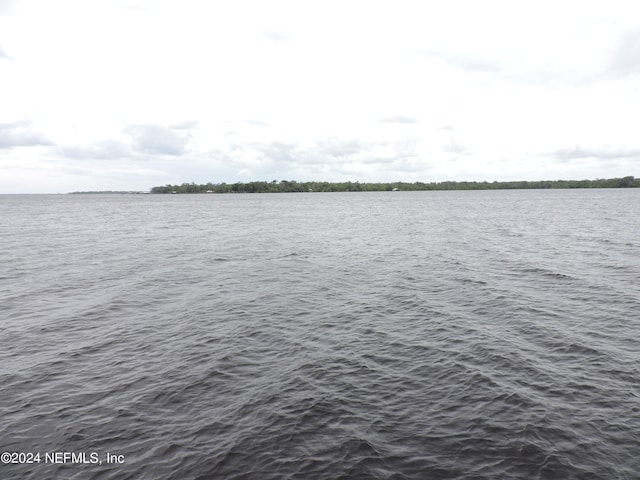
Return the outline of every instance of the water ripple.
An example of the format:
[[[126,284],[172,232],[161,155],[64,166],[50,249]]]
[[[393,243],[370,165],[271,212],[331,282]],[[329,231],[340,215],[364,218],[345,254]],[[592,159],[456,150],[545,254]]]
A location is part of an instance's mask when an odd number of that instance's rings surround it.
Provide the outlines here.
[[[0,334],[1,450],[12,452],[99,452],[125,455],[124,463],[2,465],[2,479],[68,478],[301,479],[316,478],[373,479],[633,479],[640,470],[640,376],[639,357],[640,257],[635,214],[640,208],[637,191],[596,191],[442,192],[213,196],[25,196],[0,199],[4,223],[2,234],[6,272],[0,273],[3,330]]]

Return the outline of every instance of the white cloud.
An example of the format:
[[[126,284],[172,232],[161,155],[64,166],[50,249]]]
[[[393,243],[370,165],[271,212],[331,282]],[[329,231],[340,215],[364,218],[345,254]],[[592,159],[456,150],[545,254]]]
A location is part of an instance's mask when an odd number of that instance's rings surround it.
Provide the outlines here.
[[[639,175],[637,157],[628,153],[640,150],[635,119],[640,103],[638,85],[640,6],[622,0],[607,4],[587,2],[449,2],[313,2],[240,0],[236,2],[165,1],[85,2],[79,0],[0,2],[0,76],[0,178],[13,178],[0,188],[41,191],[30,179],[39,168],[47,191],[102,189],[147,189],[157,182],[262,180],[275,178],[360,181],[474,179],[482,180],[553,178],[555,173],[568,177]]]
[[[637,75],[640,74],[640,27],[626,32],[621,36],[619,42],[610,59],[608,66],[608,73],[617,76]]]
[[[265,31],[267,32],[262,32],[262,36],[272,41],[277,42],[283,42],[287,41],[291,39],[289,35],[287,33],[278,31]]]
[[[415,118],[399,115],[395,116],[387,117],[380,119],[380,122],[387,123],[407,123],[409,124],[416,123],[416,119]]]
[[[12,13],[14,9],[16,2],[16,0],[0,0],[0,15],[7,15]]]

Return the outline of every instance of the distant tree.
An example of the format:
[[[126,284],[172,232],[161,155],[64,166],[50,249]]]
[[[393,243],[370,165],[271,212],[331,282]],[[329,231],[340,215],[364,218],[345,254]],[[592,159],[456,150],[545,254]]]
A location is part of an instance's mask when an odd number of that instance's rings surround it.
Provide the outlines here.
[[[637,184],[635,180],[634,176],[627,176],[620,179],[619,178],[618,185],[616,185],[620,188],[624,188],[637,187]]]
[[[204,193],[208,192],[223,193],[255,193],[306,192],[310,191],[319,192],[381,191],[402,190],[406,191],[427,190],[471,190],[520,189],[597,188],[621,188],[640,187],[640,179],[631,176],[621,178],[586,180],[525,181],[487,182],[466,181],[460,182],[450,181],[426,183],[422,182],[407,183],[403,182],[378,183],[342,182],[298,182],[294,180],[254,181],[246,183],[239,182],[229,185],[224,182],[217,184],[210,182],[205,184],[185,183],[178,185],[155,186],[151,189],[151,193],[158,194],[183,193]]]

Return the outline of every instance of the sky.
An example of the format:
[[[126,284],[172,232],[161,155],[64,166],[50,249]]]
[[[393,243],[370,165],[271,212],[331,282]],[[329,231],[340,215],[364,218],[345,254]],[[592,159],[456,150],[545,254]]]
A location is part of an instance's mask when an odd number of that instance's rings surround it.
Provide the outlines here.
[[[0,0],[0,193],[59,193],[95,190],[147,190],[159,184],[285,180],[312,181],[409,182],[592,179],[640,175],[640,3],[636,1],[546,1],[262,0]]]

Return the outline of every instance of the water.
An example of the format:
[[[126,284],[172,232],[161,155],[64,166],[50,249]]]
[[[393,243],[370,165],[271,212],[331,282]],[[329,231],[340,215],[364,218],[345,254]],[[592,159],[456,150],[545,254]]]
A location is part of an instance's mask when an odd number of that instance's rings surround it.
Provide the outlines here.
[[[0,465],[2,479],[317,479],[636,479],[640,468],[640,190],[575,190],[563,191],[407,192],[170,196],[0,196],[0,451],[40,453],[40,463]]]

